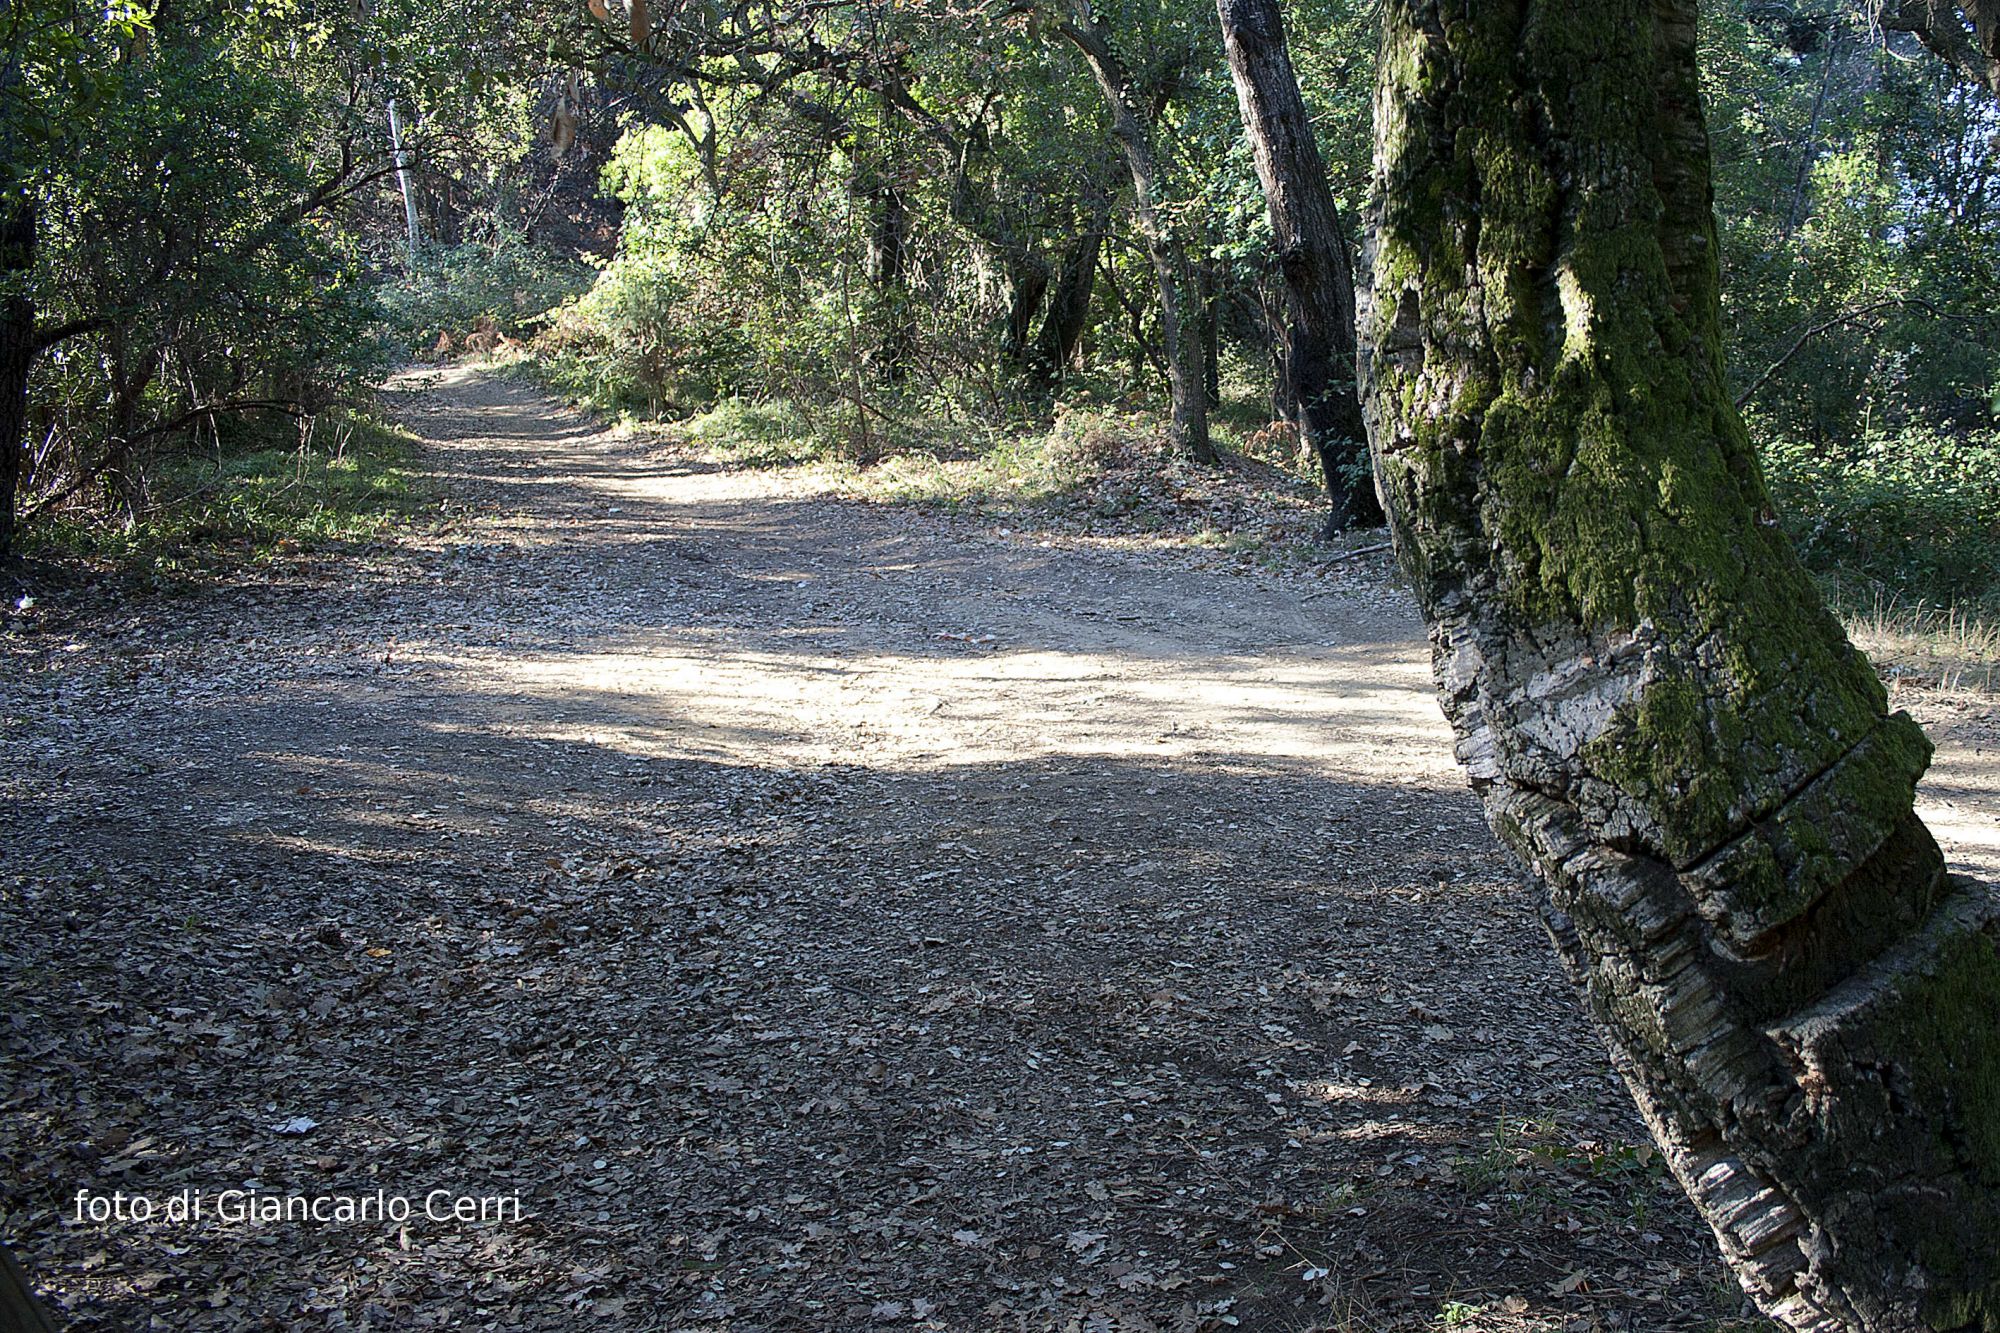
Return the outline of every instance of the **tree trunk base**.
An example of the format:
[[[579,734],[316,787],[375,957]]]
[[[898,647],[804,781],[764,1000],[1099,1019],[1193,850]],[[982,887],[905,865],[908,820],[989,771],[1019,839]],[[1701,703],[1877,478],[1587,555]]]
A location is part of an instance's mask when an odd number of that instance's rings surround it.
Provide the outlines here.
[[[7,1248],[0,1245],[0,1333],[56,1333],[55,1324],[35,1296],[26,1274]]]

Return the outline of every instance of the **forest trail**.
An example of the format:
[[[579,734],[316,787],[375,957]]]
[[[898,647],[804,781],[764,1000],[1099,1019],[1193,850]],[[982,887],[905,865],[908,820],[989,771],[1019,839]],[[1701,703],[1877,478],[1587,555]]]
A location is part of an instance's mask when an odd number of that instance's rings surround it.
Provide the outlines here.
[[[1377,568],[1347,562],[1322,579],[1249,572],[810,494],[783,474],[706,466],[660,440],[605,431],[504,378],[462,368],[399,377],[389,395],[461,517],[446,537],[179,604],[58,617],[9,643],[0,991],[8,1229],[77,1328],[170,1327],[829,1330],[1433,1328],[1499,1329],[1702,1329],[1730,1310],[1708,1239],[1659,1167],[1452,760],[1414,615]],[[472,1223],[99,1225],[69,1221],[76,1190],[519,1195],[522,1219]],[[1929,805],[1963,862],[1999,865],[1991,707],[1922,700],[1946,736]]]

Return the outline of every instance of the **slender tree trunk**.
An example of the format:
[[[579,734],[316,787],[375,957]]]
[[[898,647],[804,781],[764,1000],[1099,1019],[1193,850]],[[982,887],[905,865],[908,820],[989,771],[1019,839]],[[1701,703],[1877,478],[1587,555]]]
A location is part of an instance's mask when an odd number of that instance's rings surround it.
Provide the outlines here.
[[[1160,179],[1149,126],[1136,105],[1132,78],[1109,44],[1089,0],[1068,0],[1069,21],[1062,25],[1062,33],[1082,53],[1097,82],[1111,116],[1113,136],[1120,146],[1133,182],[1135,214],[1156,279],[1171,401],[1170,448],[1179,457],[1207,465],[1218,461],[1210,436],[1202,369],[1201,342],[1190,321],[1199,318],[1193,275],[1181,238],[1159,207]]]
[[[1101,210],[1090,217],[1088,226],[1063,257],[1035,345],[1030,367],[1035,389],[1043,394],[1052,391],[1068,372],[1087,324],[1102,244],[1105,218]]]
[[[417,208],[413,189],[408,156],[404,147],[401,124],[395,99],[391,98],[386,107],[396,174],[405,211],[409,262],[414,265],[417,261],[421,246],[421,240]]]
[[[33,267],[37,230],[36,210],[23,191],[10,190],[0,204],[0,558],[12,554],[15,545],[20,483],[23,470],[29,374],[36,348],[36,310],[25,283]]]
[[[125,331],[114,324],[105,340],[112,394],[107,417],[107,438],[103,470],[127,511],[130,522],[136,523],[145,504],[145,479],[134,444],[138,437],[139,410],[143,397],[152,384],[159,359],[158,349],[149,347],[139,359],[131,355]]]
[[[1134,299],[1128,297],[1119,283],[1114,267],[1106,258],[1100,255],[1100,276],[1125,318],[1129,347],[1128,354],[1132,381],[1136,384],[1144,382],[1149,361],[1164,379],[1167,367],[1158,354],[1158,350],[1146,336],[1145,312]]]
[[[906,283],[910,217],[902,191],[892,179],[879,184],[873,193],[874,223],[868,244],[868,275],[888,319],[880,350],[882,379],[888,384],[900,384],[905,378],[916,341]]]
[[[1268,274],[1259,278],[1257,297],[1266,337],[1266,349],[1271,363],[1272,379],[1270,414],[1274,421],[1289,422],[1298,430],[1298,401],[1290,377],[1290,340],[1292,332],[1294,304],[1286,287],[1280,282],[1275,289]]]
[[[1351,256],[1286,43],[1277,0],[1217,0],[1217,10],[1242,119],[1266,198],[1281,267],[1290,297],[1290,329],[1285,339],[1286,379],[1299,401],[1289,416],[1320,462],[1330,501],[1326,530],[1329,534],[1383,521],[1372,483],[1356,473],[1366,434],[1355,381],[1355,303]]]
[[[1202,381],[1204,401],[1210,411],[1217,409],[1221,402],[1220,379],[1220,344],[1221,282],[1213,264],[1205,261],[1197,270],[1202,360]]]
[[[1694,0],[1567,0],[1539,5],[1388,0],[1384,20],[1362,369],[1374,449],[1399,554],[1430,624],[1440,696],[1492,826],[1542,877],[1549,928],[1645,1117],[1744,1287],[1764,1310],[1796,1330],[1993,1330],[2000,1327],[2000,904],[1992,887],[1949,876],[1911,801],[1931,747],[1827,612],[1774,518],[1748,438],[1724,383],[1715,220],[1696,70]]]

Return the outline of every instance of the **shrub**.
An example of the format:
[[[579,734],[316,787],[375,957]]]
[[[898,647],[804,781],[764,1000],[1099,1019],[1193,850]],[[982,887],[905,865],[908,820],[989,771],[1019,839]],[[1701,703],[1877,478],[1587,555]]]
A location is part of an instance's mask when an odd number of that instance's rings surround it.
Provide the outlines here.
[[[2000,592],[2000,435],[1958,435],[1913,428],[1847,449],[1782,439],[1765,447],[1765,469],[1782,520],[1809,566],[1827,577],[1860,577],[1897,596],[1945,607],[1987,599]]]
[[[414,440],[404,432],[367,414],[335,409],[300,423],[284,417],[224,421],[213,455],[180,454],[164,461],[156,473],[149,503],[139,514],[123,517],[87,506],[70,506],[27,530],[26,548],[44,555],[85,558],[156,583],[171,583],[244,561],[304,553],[371,539],[417,512],[424,492],[411,470]]]
[[[477,327],[482,318],[492,320],[501,331],[518,336],[546,312],[588,287],[592,270],[584,263],[550,253],[528,242],[516,229],[499,227],[490,240],[422,249],[412,270],[383,286],[379,299],[392,342],[417,355],[429,352],[443,333],[456,340]]]

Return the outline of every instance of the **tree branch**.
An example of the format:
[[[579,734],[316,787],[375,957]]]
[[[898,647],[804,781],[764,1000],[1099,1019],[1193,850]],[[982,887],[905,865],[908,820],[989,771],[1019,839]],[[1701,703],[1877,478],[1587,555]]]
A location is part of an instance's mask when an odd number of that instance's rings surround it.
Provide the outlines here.
[[[33,352],[37,355],[64,341],[96,331],[108,325],[109,319],[103,316],[91,316],[72,320],[36,331],[33,337]]]
[[[1737,395],[1734,404],[1737,409],[1742,409],[1754,395],[1818,336],[1861,319],[1885,309],[1907,307],[1922,309],[1937,318],[1950,318],[1928,301],[1918,298],[1890,298],[1852,308],[1808,328],[1746,388]]]

